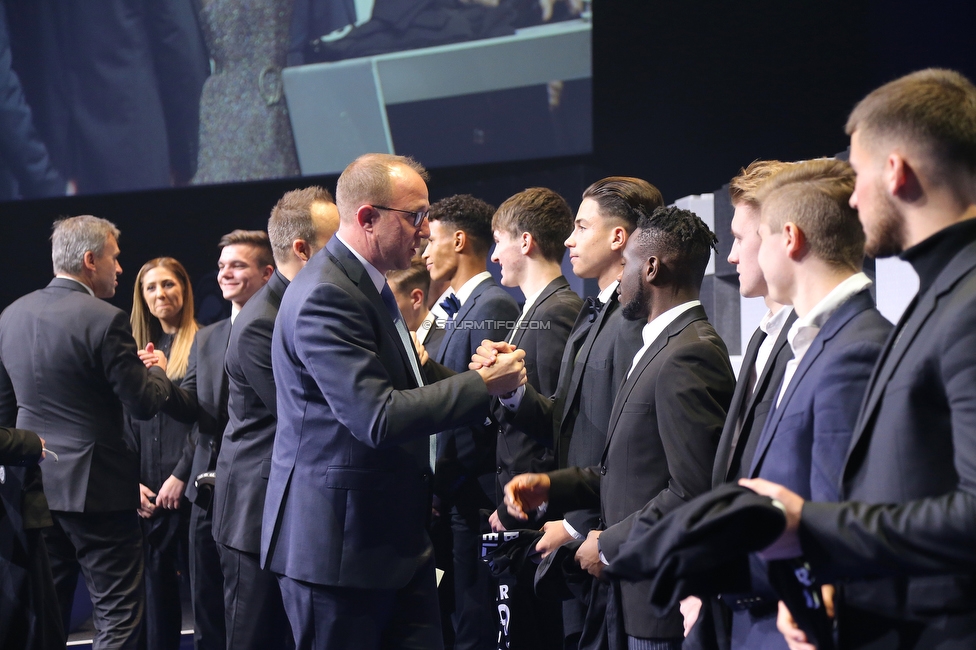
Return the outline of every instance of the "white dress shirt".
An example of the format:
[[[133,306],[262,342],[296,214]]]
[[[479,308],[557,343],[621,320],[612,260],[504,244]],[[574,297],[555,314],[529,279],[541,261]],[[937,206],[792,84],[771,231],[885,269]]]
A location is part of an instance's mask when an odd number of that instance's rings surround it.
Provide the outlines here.
[[[786,336],[794,356],[787,364],[776,404],[779,405],[801,361],[822,327],[837,310],[850,298],[870,285],[871,281],[862,271],[851,276],[839,284],[834,289],[818,302],[810,312],[794,322]]]
[[[672,322],[689,309],[702,305],[699,300],[693,300],[681,304],[672,308],[656,317],[644,326],[642,332],[643,345],[635,355],[627,375],[628,378],[633,371],[644,354],[661,333],[665,331]]]
[[[766,334],[757,352],[757,356],[753,367],[745,370],[749,373],[749,382],[746,397],[746,403],[751,398],[758,380],[767,365],[776,341],[779,337],[785,324],[793,310],[792,306],[783,306],[775,314],[771,311],[767,311],[760,323],[758,328]]]

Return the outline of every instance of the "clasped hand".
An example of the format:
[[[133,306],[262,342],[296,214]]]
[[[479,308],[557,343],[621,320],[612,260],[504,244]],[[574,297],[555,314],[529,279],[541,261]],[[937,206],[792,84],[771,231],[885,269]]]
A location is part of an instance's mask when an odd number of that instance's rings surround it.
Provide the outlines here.
[[[167,362],[166,355],[161,351],[155,350],[152,342],[147,344],[147,345],[145,350],[139,350],[138,355],[141,361],[145,364],[146,368],[150,368],[155,365],[158,365],[165,373],[167,366]]]
[[[511,393],[526,382],[526,374],[524,360],[525,352],[515,348],[507,343],[498,343],[487,340],[483,340],[472,360],[468,368],[476,371],[481,375],[487,386],[490,394],[494,396],[499,396]]]

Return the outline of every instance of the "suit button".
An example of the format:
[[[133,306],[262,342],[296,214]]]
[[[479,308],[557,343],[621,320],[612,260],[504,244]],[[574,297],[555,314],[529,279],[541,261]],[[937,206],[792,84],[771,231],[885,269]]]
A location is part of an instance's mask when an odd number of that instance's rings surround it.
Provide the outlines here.
[[[605,466],[601,466],[601,471],[600,469],[601,475],[606,475],[607,473],[607,467]]]
[[[502,467],[500,466],[499,465],[496,469],[496,474],[501,474],[502,472]]]

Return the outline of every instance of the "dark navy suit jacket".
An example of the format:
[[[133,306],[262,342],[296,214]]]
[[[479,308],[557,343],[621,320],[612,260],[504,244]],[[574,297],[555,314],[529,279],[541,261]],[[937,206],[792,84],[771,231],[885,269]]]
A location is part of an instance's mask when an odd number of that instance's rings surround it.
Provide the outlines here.
[[[425,528],[430,516],[429,435],[456,425],[483,421],[489,410],[488,391],[479,374],[466,371],[419,388],[409,359],[416,351],[405,349],[393,321],[364,266],[335,236],[298,274],[283,297],[273,335],[272,352],[278,419],[262,527],[262,563],[275,573],[317,585],[379,589],[402,589],[428,560],[433,549]]]
[[[868,289],[864,289],[843,303],[824,324],[800,362],[782,399],[776,404],[782,381],[770,390],[771,409],[763,427],[748,473],[749,478],[759,477],[784,485],[807,500],[822,501],[838,501],[841,471],[869,378],[893,326],[877,310]],[[735,630],[733,646],[770,650],[787,647],[783,638],[776,629],[775,615],[771,614],[737,618],[735,625],[745,624],[750,627],[747,638],[744,631]],[[751,556],[752,592],[773,603],[779,598],[768,581],[766,563],[756,556]]]
[[[749,477],[761,477],[785,486],[811,501],[838,501],[840,474],[869,377],[893,325],[877,311],[868,289],[864,289],[842,304],[826,322],[804,355],[779,405],[775,406],[780,387],[773,394],[773,406],[762,431],[749,473]]]
[[[496,429],[482,421],[467,427],[455,428],[439,433],[437,441],[437,471],[435,477],[435,491],[441,499],[451,502],[458,500],[467,501],[467,506],[474,509],[489,508],[493,505],[496,444]],[[476,286],[451,321],[446,321],[442,337],[431,359],[455,372],[466,371],[471,357],[483,340],[501,341],[506,339],[520,312],[517,302],[491,278],[487,278]]]

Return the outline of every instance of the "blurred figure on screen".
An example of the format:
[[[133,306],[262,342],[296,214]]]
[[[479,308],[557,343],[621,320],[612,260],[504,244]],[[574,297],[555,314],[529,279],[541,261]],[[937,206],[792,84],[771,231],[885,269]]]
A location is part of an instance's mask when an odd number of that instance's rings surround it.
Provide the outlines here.
[[[321,61],[329,61],[514,34],[516,28],[579,17],[583,11],[583,0],[384,0],[336,2],[332,0],[295,0],[288,49],[288,66]]]
[[[196,163],[199,91],[208,72],[207,58],[191,0],[6,0],[14,61],[40,137],[46,142],[53,161],[79,193],[113,192],[186,184],[194,174]]]
[[[197,184],[241,181],[277,177],[298,176],[300,172],[283,92],[280,70],[285,63],[293,0],[207,0],[201,3],[201,24],[206,42],[215,64],[214,74],[205,82],[200,102],[200,146],[198,170],[193,182]]]

